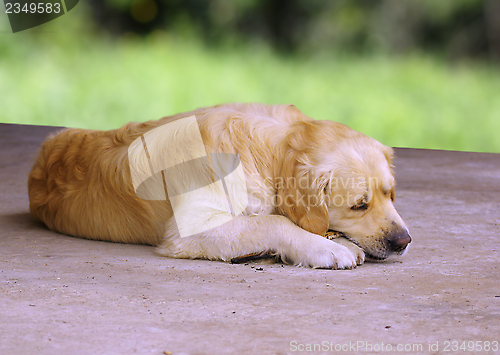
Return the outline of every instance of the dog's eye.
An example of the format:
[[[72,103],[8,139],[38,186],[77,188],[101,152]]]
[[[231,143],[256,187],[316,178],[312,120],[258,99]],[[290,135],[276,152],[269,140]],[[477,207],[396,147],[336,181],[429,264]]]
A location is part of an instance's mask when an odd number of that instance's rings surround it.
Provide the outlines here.
[[[354,211],[357,211],[366,210],[368,207],[367,203],[362,202],[362,203],[356,205],[351,207],[350,209]]]

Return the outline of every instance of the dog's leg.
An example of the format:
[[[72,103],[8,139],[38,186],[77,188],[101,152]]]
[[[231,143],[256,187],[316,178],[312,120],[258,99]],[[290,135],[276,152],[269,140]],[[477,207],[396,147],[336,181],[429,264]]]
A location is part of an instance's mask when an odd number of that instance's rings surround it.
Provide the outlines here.
[[[227,261],[243,255],[268,251],[275,253],[282,259],[297,265],[302,265],[317,268],[350,269],[363,262],[364,254],[360,248],[354,248],[353,245],[345,246],[300,228],[284,216],[270,215],[266,216],[240,216],[220,226],[194,236],[182,238],[175,232],[175,226],[173,220],[169,222],[170,226],[164,241],[158,248],[159,255],[177,258],[197,258]]]

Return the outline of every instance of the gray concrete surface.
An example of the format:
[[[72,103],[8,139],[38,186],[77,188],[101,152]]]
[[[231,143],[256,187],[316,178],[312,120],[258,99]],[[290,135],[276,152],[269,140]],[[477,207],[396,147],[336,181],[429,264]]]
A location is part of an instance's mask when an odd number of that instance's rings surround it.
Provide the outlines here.
[[[38,146],[46,134],[55,128],[3,124],[0,130],[0,354],[264,354],[329,353],[486,354],[500,353],[492,343],[500,340],[500,236],[500,155],[405,149],[396,149],[397,207],[410,229],[414,240],[406,256],[380,263],[368,263],[351,271],[314,270],[276,264],[235,265],[197,260],[173,260],[157,256],[152,247],[82,240],[53,233],[33,221],[28,213],[27,176]],[[471,351],[460,349],[463,341],[474,343]],[[479,350],[480,342],[491,342],[489,351]]]

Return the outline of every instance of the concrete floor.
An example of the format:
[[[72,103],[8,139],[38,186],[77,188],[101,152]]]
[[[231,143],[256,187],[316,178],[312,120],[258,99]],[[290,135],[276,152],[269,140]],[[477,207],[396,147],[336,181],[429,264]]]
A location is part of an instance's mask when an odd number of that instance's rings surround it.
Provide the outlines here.
[[[157,256],[152,247],[91,241],[69,237],[50,232],[32,220],[28,212],[27,176],[40,142],[54,128],[3,124],[0,130],[0,354],[206,354],[385,353],[389,350],[413,354],[445,353],[470,354],[500,353],[500,345],[494,346],[500,339],[500,155],[405,149],[396,149],[397,200],[396,206],[409,226],[413,239],[410,250],[404,257],[380,263],[368,263],[351,271],[314,270],[277,264],[250,264],[234,265],[218,262],[167,259]],[[488,352],[480,351],[476,342],[472,351],[455,350],[452,341],[457,341],[457,348],[465,341],[492,342]]]

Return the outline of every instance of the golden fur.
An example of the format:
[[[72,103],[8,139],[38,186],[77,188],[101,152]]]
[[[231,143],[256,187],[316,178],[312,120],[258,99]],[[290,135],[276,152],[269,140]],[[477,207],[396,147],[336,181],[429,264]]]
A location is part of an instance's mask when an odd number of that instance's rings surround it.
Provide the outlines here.
[[[391,253],[402,254],[411,240],[405,225],[393,206],[395,182],[391,167],[393,156],[392,149],[339,123],[313,120],[291,105],[229,104],[196,110],[144,123],[129,123],[117,130],[103,131],[65,129],[44,142],[29,177],[28,184],[31,214],[52,230],[68,235],[97,240],[156,245],[161,255],[180,258],[204,258],[214,260],[228,260],[241,255],[271,250],[287,262],[314,267],[331,268],[352,268],[364,261],[365,254],[376,259],[386,259]],[[169,201],[149,201],[137,197],[131,179],[127,149],[136,138],[161,125],[192,115],[196,117],[207,153],[232,153],[240,157],[245,175],[249,203],[243,215],[210,230],[187,238],[180,238]],[[182,202],[189,208],[189,204],[205,204],[208,212],[216,208],[206,195]],[[206,215],[186,216],[191,224],[204,223],[215,216],[211,211]],[[341,232],[346,236],[332,241],[321,237],[329,229]],[[163,144],[160,136],[156,144]]]

